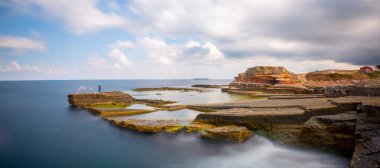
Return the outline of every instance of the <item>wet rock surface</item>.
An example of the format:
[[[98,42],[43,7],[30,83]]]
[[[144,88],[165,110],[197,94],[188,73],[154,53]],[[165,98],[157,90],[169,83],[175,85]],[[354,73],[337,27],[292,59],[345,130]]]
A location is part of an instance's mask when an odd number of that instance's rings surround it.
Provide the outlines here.
[[[229,141],[236,142],[242,142],[246,139],[252,135],[251,131],[249,130],[245,127],[232,125],[227,125],[229,126],[224,126],[208,129],[204,131],[201,135],[204,138],[219,140]]]

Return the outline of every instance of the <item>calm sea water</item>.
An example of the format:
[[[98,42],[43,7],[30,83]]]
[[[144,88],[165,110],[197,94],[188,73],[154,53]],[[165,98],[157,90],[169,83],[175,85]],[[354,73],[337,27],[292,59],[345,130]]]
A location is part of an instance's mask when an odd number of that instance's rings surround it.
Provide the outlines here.
[[[204,167],[233,167],[272,168],[289,167],[293,168],[302,167],[323,168],[348,167],[348,159],[343,157],[320,152],[302,149],[275,144],[265,138],[259,136],[249,139],[245,144],[236,144],[212,141],[201,139],[195,134],[188,134],[182,133],[171,135],[165,133],[153,134],[144,134],[118,128],[90,113],[85,110],[70,107],[67,102],[67,94],[74,92],[81,86],[96,88],[100,83],[105,91],[118,90],[127,90],[138,87],[181,86],[195,84],[227,84],[230,80],[206,80],[202,81],[186,80],[113,80],[101,81],[93,80],[91,81],[18,81],[0,82],[0,167],[131,167],[181,168]]]

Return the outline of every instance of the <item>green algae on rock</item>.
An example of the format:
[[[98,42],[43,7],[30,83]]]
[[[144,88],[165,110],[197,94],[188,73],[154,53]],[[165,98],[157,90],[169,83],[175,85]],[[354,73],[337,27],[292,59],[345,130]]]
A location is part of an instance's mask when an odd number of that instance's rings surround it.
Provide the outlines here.
[[[184,126],[179,124],[177,125],[170,125],[165,127],[165,132],[170,133],[176,133],[182,130],[184,127]]]
[[[219,140],[229,141],[234,142],[242,142],[252,135],[252,132],[245,127],[232,125],[227,125],[229,126],[224,126],[208,129],[204,131],[201,135],[204,138]]]
[[[199,132],[203,132],[208,129],[215,128],[216,126],[212,124],[208,123],[200,122],[196,122],[194,121],[189,124],[185,126],[186,130],[186,133]]]

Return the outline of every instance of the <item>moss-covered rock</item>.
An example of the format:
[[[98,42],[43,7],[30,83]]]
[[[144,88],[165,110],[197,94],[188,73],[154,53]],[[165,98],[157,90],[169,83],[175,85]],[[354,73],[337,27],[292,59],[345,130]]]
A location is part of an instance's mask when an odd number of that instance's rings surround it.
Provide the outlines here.
[[[168,133],[176,133],[182,130],[184,127],[184,126],[179,124],[177,125],[170,125],[165,127],[165,131]]]
[[[232,125],[227,125],[229,126],[224,126],[208,129],[204,131],[201,135],[204,138],[219,140],[229,141],[236,142],[242,142],[246,139],[252,135],[251,131],[249,130],[245,127]]]
[[[186,133],[199,132],[203,132],[208,129],[215,128],[216,126],[212,124],[208,123],[200,122],[191,122],[190,124],[185,126],[186,130]]]

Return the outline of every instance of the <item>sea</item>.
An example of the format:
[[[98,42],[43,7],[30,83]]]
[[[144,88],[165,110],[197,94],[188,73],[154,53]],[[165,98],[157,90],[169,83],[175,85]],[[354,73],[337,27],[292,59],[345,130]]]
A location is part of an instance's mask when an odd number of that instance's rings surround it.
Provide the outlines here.
[[[231,96],[216,90],[213,94],[197,95],[203,93],[187,93],[145,94],[134,93],[131,89],[141,87],[158,87],[169,86],[182,87],[194,84],[228,84],[231,80],[56,80],[52,81],[0,81],[0,168],[70,168],[97,167],[101,168],[110,167],[139,168],[208,168],[212,167],[219,168],[344,168],[349,167],[349,158],[316,150],[295,147],[274,142],[267,138],[257,135],[240,144],[202,139],[197,133],[187,134],[182,131],[176,134],[161,133],[153,134],[146,134],[120,128],[93,114],[84,109],[72,107],[68,104],[67,95],[71,93],[82,92],[95,92],[100,84],[103,91],[123,90],[135,96],[160,98],[161,94],[163,98],[181,100],[179,104],[219,102],[245,98]]]

